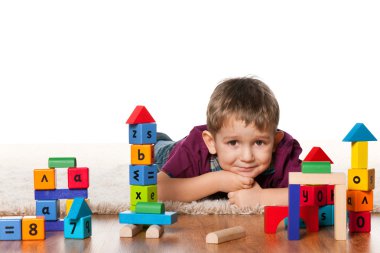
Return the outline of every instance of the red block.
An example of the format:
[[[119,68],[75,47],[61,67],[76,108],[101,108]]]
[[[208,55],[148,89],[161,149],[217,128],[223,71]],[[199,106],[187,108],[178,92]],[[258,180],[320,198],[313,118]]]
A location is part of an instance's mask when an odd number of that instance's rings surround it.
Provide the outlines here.
[[[83,167],[79,168],[68,168],[68,188],[71,189],[87,189],[89,186],[89,169],[86,167]]]
[[[126,124],[131,124],[150,123],[154,123],[155,121],[154,119],[146,108],[145,106],[139,105],[137,106],[136,106],[134,110],[128,119],[127,118]]]
[[[327,189],[327,185],[303,185],[302,187],[301,185],[300,198],[300,205],[303,206],[321,206],[326,205],[327,201],[327,195],[326,193]]]
[[[349,210],[349,232],[356,232],[363,233],[367,233],[371,231],[371,214],[369,211],[361,212],[350,212]]]
[[[333,163],[333,162],[320,147],[313,147],[311,150],[304,159],[304,161],[323,161],[330,162],[332,165]]]
[[[326,188],[327,196],[327,200],[326,204],[329,205],[334,205],[334,193],[335,185],[327,185]]]

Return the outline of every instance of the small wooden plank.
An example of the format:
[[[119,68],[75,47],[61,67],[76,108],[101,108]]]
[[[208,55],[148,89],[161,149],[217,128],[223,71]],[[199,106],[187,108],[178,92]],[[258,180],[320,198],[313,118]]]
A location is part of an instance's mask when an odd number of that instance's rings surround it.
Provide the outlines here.
[[[289,172],[289,184],[309,184],[313,185],[318,184],[342,185],[346,185],[346,174],[342,172],[338,173],[325,174],[313,173],[291,172]]]
[[[237,227],[233,227],[213,232],[207,234],[206,239],[206,243],[217,244],[241,238],[246,236],[246,232],[244,228],[241,226],[235,226]]]

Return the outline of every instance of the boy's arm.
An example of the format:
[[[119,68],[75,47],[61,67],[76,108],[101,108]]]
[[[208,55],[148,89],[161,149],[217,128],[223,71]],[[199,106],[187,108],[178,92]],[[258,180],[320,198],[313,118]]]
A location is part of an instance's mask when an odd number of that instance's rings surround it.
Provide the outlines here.
[[[226,171],[220,171],[207,173],[202,175],[190,178],[172,178],[162,171],[157,174],[157,181],[158,198],[163,201],[167,200],[188,202],[201,199],[220,191],[226,192],[239,190],[240,189],[246,189],[252,187],[253,179],[245,177]]]

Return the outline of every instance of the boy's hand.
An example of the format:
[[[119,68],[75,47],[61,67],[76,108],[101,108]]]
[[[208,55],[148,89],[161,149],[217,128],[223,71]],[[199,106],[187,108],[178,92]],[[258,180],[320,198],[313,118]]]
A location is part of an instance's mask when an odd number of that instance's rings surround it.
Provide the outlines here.
[[[240,207],[250,207],[254,208],[259,204],[261,204],[261,197],[262,189],[258,183],[254,183],[253,187],[249,189],[244,189],[228,193],[229,202],[230,204],[234,204]]]
[[[218,171],[219,175],[218,180],[219,185],[218,187],[220,192],[231,192],[243,189],[247,189],[251,188],[254,182],[253,178],[246,177],[227,171]]]

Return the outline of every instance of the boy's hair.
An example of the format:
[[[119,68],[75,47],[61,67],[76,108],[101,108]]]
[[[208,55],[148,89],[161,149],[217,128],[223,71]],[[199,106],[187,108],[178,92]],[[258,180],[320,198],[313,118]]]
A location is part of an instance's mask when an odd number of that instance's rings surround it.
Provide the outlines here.
[[[207,110],[207,126],[209,131],[214,135],[219,131],[227,119],[233,116],[238,120],[244,121],[247,126],[253,123],[260,130],[264,130],[273,128],[273,131],[276,131],[279,120],[279,105],[272,91],[266,84],[259,80],[254,78],[245,77],[243,78],[233,78],[222,81],[215,89],[211,96]]]

